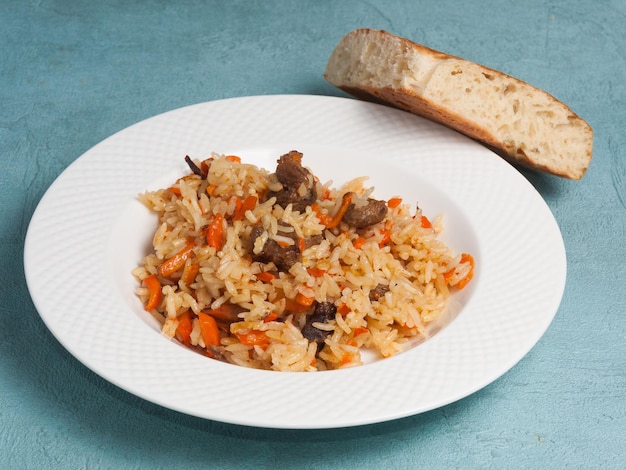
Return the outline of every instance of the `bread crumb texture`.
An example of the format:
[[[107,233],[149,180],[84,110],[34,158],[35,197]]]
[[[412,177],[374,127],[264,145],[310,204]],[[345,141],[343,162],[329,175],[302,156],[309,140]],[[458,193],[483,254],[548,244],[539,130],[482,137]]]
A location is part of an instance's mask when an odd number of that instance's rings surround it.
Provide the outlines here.
[[[397,107],[446,125],[484,143],[512,162],[538,170],[573,179],[581,179],[588,168],[592,154],[593,132],[589,124],[579,117],[567,106],[548,93],[501,72],[424,46],[383,31],[366,29],[360,29],[350,33],[343,38],[330,56],[324,76],[332,84],[357,97]]]

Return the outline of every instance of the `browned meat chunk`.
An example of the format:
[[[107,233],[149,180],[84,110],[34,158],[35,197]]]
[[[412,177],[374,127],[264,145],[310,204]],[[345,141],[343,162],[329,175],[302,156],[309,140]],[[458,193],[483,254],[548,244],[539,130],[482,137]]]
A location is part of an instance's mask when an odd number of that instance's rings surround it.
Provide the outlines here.
[[[352,204],[344,216],[342,221],[355,228],[364,228],[381,222],[385,217],[388,210],[386,201],[371,199],[371,197],[366,205],[358,207]]]
[[[313,323],[326,323],[335,317],[337,309],[332,302],[315,302],[313,313],[308,318],[302,330],[303,336],[310,341],[318,343],[318,351],[321,349],[327,336],[332,332],[330,331],[321,330],[313,326]]]
[[[283,186],[282,190],[275,192],[269,192],[268,197],[277,197],[277,204],[284,208],[291,203],[293,210],[301,212],[309,205],[315,202],[317,198],[315,179],[310,171],[302,166],[301,161],[303,154],[296,151],[292,151],[280,157],[275,174],[278,180]]]
[[[319,245],[324,239],[323,235],[321,234],[320,234],[308,237],[305,238],[305,249],[314,246]]]
[[[257,254],[254,253],[254,246],[256,239],[262,235],[264,230],[259,224],[252,229],[250,237],[250,243],[249,250],[254,260],[266,263],[273,262],[279,271],[287,271],[297,262],[301,261],[301,256],[300,249],[297,242],[292,245],[281,246],[276,240],[268,239],[265,243],[261,252]],[[286,233],[284,235],[292,238],[296,236]]]
[[[370,291],[369,296],[370,301],[378,301],[382,297],[389,291],[389,287],[385,285],[380,284]]]

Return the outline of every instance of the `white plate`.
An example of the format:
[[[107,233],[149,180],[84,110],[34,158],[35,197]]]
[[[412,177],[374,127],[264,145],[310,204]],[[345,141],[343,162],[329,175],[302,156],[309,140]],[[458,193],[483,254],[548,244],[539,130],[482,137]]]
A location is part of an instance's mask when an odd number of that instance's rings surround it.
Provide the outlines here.
[[[32,218],[25,242],[25,271],[32,298],[46,326],[72,355],[102,377],[135,395],[183,413],[230,423],[277,428],[332,428],[380,422],[423,412],[456,401],[486,386],[510,369],[534,346],[550,324],[562,298],[566,274],[565,251],[559,228],[543,199],[519,172],[483,146],[443,127],[401,111],[351,99],[315,96],[261,96],[222,100],[182,108],[146,120],[105,139],[71,164],[46,192]],[[279,155],[293,149],[304,152],[304,163],[323,179],[338,184],[351,177],[368,175],[380,199],[399,194],[408,202],[417,202],[428,216],[444,213],[445,239],[457,252],[472,252],[477,263],[474,281],[454,297],[461,310],[451,323],[426,342],[392,358],[349,369],[311,373],[292,373],[252,370],[211,360],[188,350],[161,335],[157,324],[144,312],[133,291],[137,286],[130,272],[148,248],[155,220],[137,201],[136,194],[165,185],[187,172],[184,155],[201,158],[215,152],[240,155],[245,161],[273,169]]]

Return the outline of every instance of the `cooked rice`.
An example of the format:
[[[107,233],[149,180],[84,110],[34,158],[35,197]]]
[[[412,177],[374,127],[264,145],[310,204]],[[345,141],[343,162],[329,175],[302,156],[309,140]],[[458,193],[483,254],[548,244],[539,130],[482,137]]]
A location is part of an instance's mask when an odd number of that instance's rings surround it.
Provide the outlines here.
[[[191,315],[191,332],[184,342],[190,347],[216,358],[241,366],[281,371],[311,371],[342,368],[362,364],[361,353],[364,349],[376,351],[380,358],[393,356],[412,342],[425,339],[429,328],[444,312],[452,289],[470,279],[474,262],[453,252],[437,237],[443,228],[440,216],[429,226],[423,220],[421,210],[404,203],[389,209],[383,222],[363,229],[355,229],[342,222],[337,228],[327,229],[311,206],[300,212],[276,205],[276,198],[264,199],[270,190],[279,190],[281,186],[274,174],[234,158],[214,154],[209,160],[193,162],[199,167],[209,168],[206,178],[192,173],[179,179],[170,187],[138,195],[140,201],[159,216],[159,223],[153,238],[153,250],[132,273],[140,281],[157,274],[163,297],[151,313],[162,322],[162,333],[183,341],[179,328],[183,315]],[[273,264],[253,260],[248,246],[252,227],[260,222],[265,230],[251,249],[258,254],[269,238],[286,245],[295,243],[289,232],[302,239],[323,235],[323,241],[302,251],[302,259],[285,272],[278,272]],[[302,329],[312,311],[296,312],[288,311],[288,303],[298,295],[324,302],[332,302],[337,308],[336,315],[326,322],[316,322],[311,326],[329,333],[321,347],[303,336]],[[319,210],[332,216],[337,210],[345,193],[352,190],[357,196],[354,205],[365,204],[373,189],[364,186],[367,177],[359,177],[335,189],[331,183],[316,182]],[[220,332],[220,345],[207,347],[198,316],[202,311],[211,314],[224,305],[236,305],[241,312],[233,322],[217,317]],[[185,248],[191,240],[196,242],[183,267],[167,277],[159,274],[159,266]],[[218,213],[223,215],[225,231],[223,246],[217,250],[206,243],[207,227]],[[258,198],[257,204],[236,221],[231,220],[239,202],[252,195]],[[148,304],[150,291],[143,283],[136,291],[144,305]],[[377,300],[370,300],[370,292],[379,285],[389,289]],[[186,267],[195,275],[187,284],[183,278]],[[274,279],[259,280],[267,270],[275,275]],[[246,340],[249,334],[259,335],[260,342]]]

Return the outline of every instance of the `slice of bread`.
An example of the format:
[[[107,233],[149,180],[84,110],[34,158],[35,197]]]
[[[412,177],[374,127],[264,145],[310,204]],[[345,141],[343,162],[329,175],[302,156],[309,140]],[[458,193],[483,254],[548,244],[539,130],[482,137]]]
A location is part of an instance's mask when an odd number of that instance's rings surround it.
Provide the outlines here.
[[[328,82],[356,97],[393,106],[443,124],[482,142],[513,163],[530,168],[573,179],[581,179],[590,164],[592,154],[593,132],[589,124],[579,117],[567,106],[546,92],[508,75],[475,63],[428,48],[384,31],[367,29],[358,29],[344,36],[330,56],[324,76]]]

